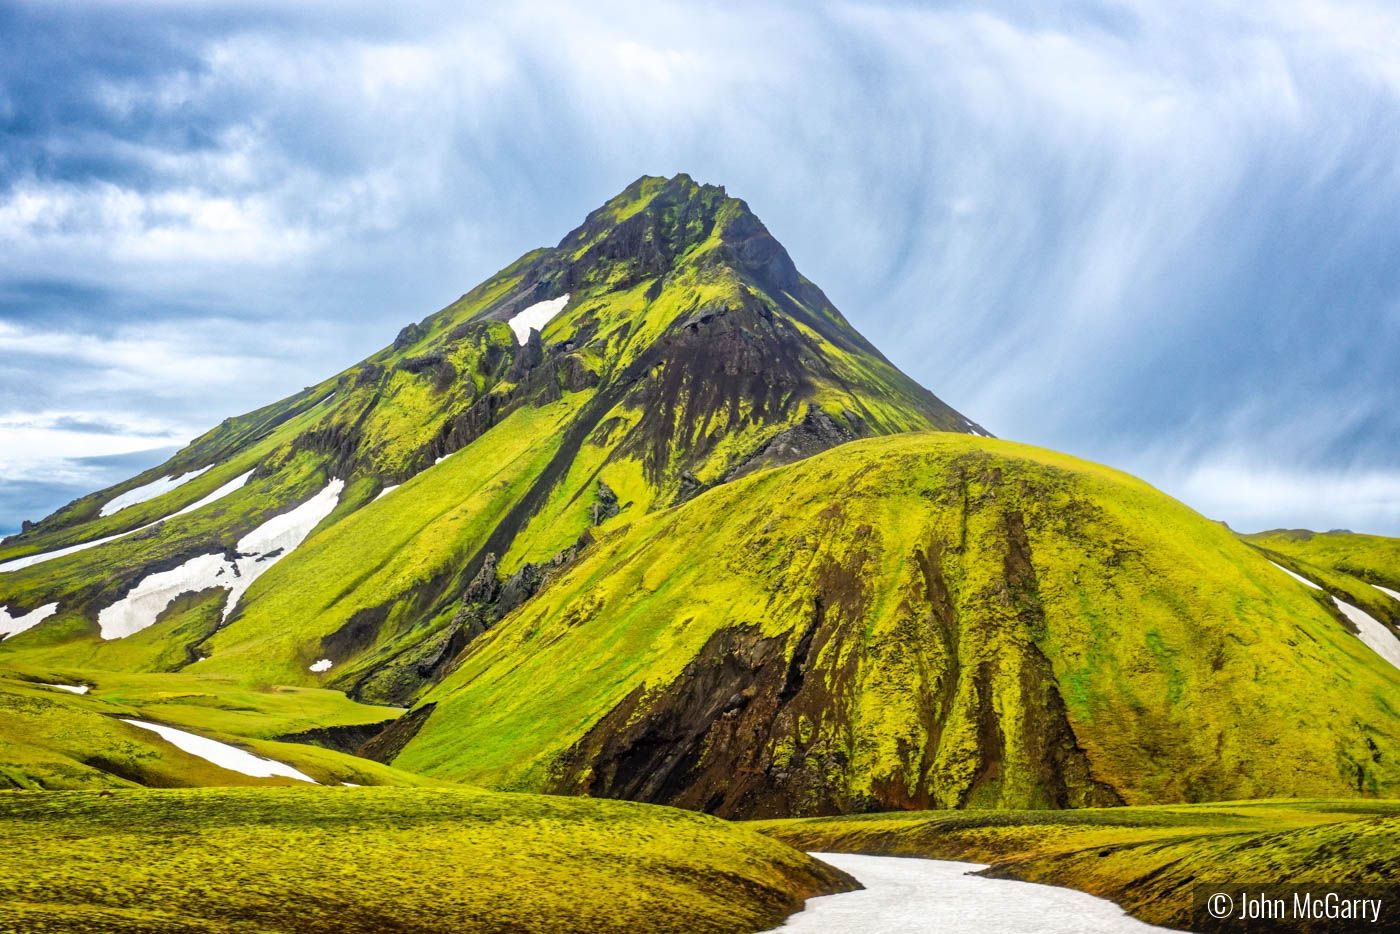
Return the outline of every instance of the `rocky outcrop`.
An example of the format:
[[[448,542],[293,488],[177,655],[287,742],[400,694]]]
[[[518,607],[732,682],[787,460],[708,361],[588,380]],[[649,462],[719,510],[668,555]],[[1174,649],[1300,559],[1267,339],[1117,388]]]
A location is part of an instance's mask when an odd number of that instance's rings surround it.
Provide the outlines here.
[[[857,438],[856,432],[818,407],[811,407],[801,422],[777,434],[759,449],[747,460],[726,474],[726,481],[736,479],[757,470],[789,464]],[[855,421],[854,414],[850,412],[849,419]]]
[[[590,508],[592,526],[599,526],[605,521],[618,515],[620,511],[617,495],[605,482],[600,479],[597,484],[595,501]]]
[[[427,333],[425,328],[420,323],[411,323],[400,330],[395,339],[393,346],[396,351],[409,347],[421,340]]]
[[[354,753],[364,758],[383,763],[388,763],[417,735],[434,711],[436,704],[428,703],[413,710],[394,721],[358,748]]]

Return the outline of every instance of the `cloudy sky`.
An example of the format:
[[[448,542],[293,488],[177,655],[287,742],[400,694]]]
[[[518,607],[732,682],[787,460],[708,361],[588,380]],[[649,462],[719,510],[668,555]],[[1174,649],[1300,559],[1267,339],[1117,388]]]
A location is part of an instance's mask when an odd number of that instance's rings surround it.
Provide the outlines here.
[[[531,247],[550,244],[638,175],[686,172],[745,198],[812,279],[901,367],[992,432],[1123,467],[1237,529],[1300,526],[1400,533],[1400,9],[1384,2],[1162,3],[540,4],[332,3],[18,3],[0,2],[0,533],[147,466],[224,417],[276,399],[363,357]]]

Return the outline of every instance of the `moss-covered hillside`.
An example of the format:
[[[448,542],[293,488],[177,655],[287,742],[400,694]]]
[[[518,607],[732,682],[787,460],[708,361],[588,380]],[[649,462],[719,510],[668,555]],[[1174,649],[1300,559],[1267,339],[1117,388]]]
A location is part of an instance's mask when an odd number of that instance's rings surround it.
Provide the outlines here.
[[[638,518],[606,535],[542,592],[468,647],[450,674],[403,723],[419,729],[393,762],[408,771],[508,788],[573,792],[667,803],[733,816],[815,814],[898,808],[1000,807],[1041,808],[1302,795],[1396,794],[1400,789],[1400,673],[1359,640],[1326,596],[1294,580],[1230,532],[1132,477],[1069,457],[1013,443],[925,432],[858,442],[715,489],[675,510]]]
[[[1342,531],[1319,533],[1303,530],[1272,530],[1241,537],[1257,547],[1320,567],[1358,578],[1380,589],[1394,600],[1394,593],[1400,592],[1400,539]]]

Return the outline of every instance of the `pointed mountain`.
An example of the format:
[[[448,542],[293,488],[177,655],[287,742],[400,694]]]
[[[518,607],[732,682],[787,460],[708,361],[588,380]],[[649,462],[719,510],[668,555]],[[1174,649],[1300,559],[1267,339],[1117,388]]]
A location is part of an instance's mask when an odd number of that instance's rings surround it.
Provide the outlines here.
[[[742,201],[680,175],[639,179],[550,249],[532,251],[440,312],[404,328],[389,348],[292,398],[220,424],[159,468],[74,502],[0,548],[0,632],[11,631],[0,652],[31,650],[46,659],[116,669],[175,670],[199,661],[200,670],[284,682],[321,682],[370,701],[405,703],[439,677],[446,663],[603,528],[636,519],[758,470],[788,463],[857,438],[919,430],[982,431],[899,371],[849,325]]]

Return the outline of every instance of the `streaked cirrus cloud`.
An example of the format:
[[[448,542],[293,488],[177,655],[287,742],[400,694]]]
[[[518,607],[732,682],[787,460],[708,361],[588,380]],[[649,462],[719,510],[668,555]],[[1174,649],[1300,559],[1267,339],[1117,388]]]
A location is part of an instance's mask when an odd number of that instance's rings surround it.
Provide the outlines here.
[[[127,458],[203,427],[298,389],[370,352],[529,248],[552,242],[635,176],[685,171],[743,196],[857,326],[909,373],[998,434],[1124,467],[1234,527],[1337,526],[1400,534],[1400,408],[1390,374],[1400,353],[1400,161],[1400,12],[1385,2],[1147,3],[504,4],[295,5],[265,3],[9,4],[0,19],[0,424],[28,424],[0,501],[0,529],[134,469],[129,459],[51,489],[42,482],[85,450]],[[73,438],[78,423],[123,429]]]

